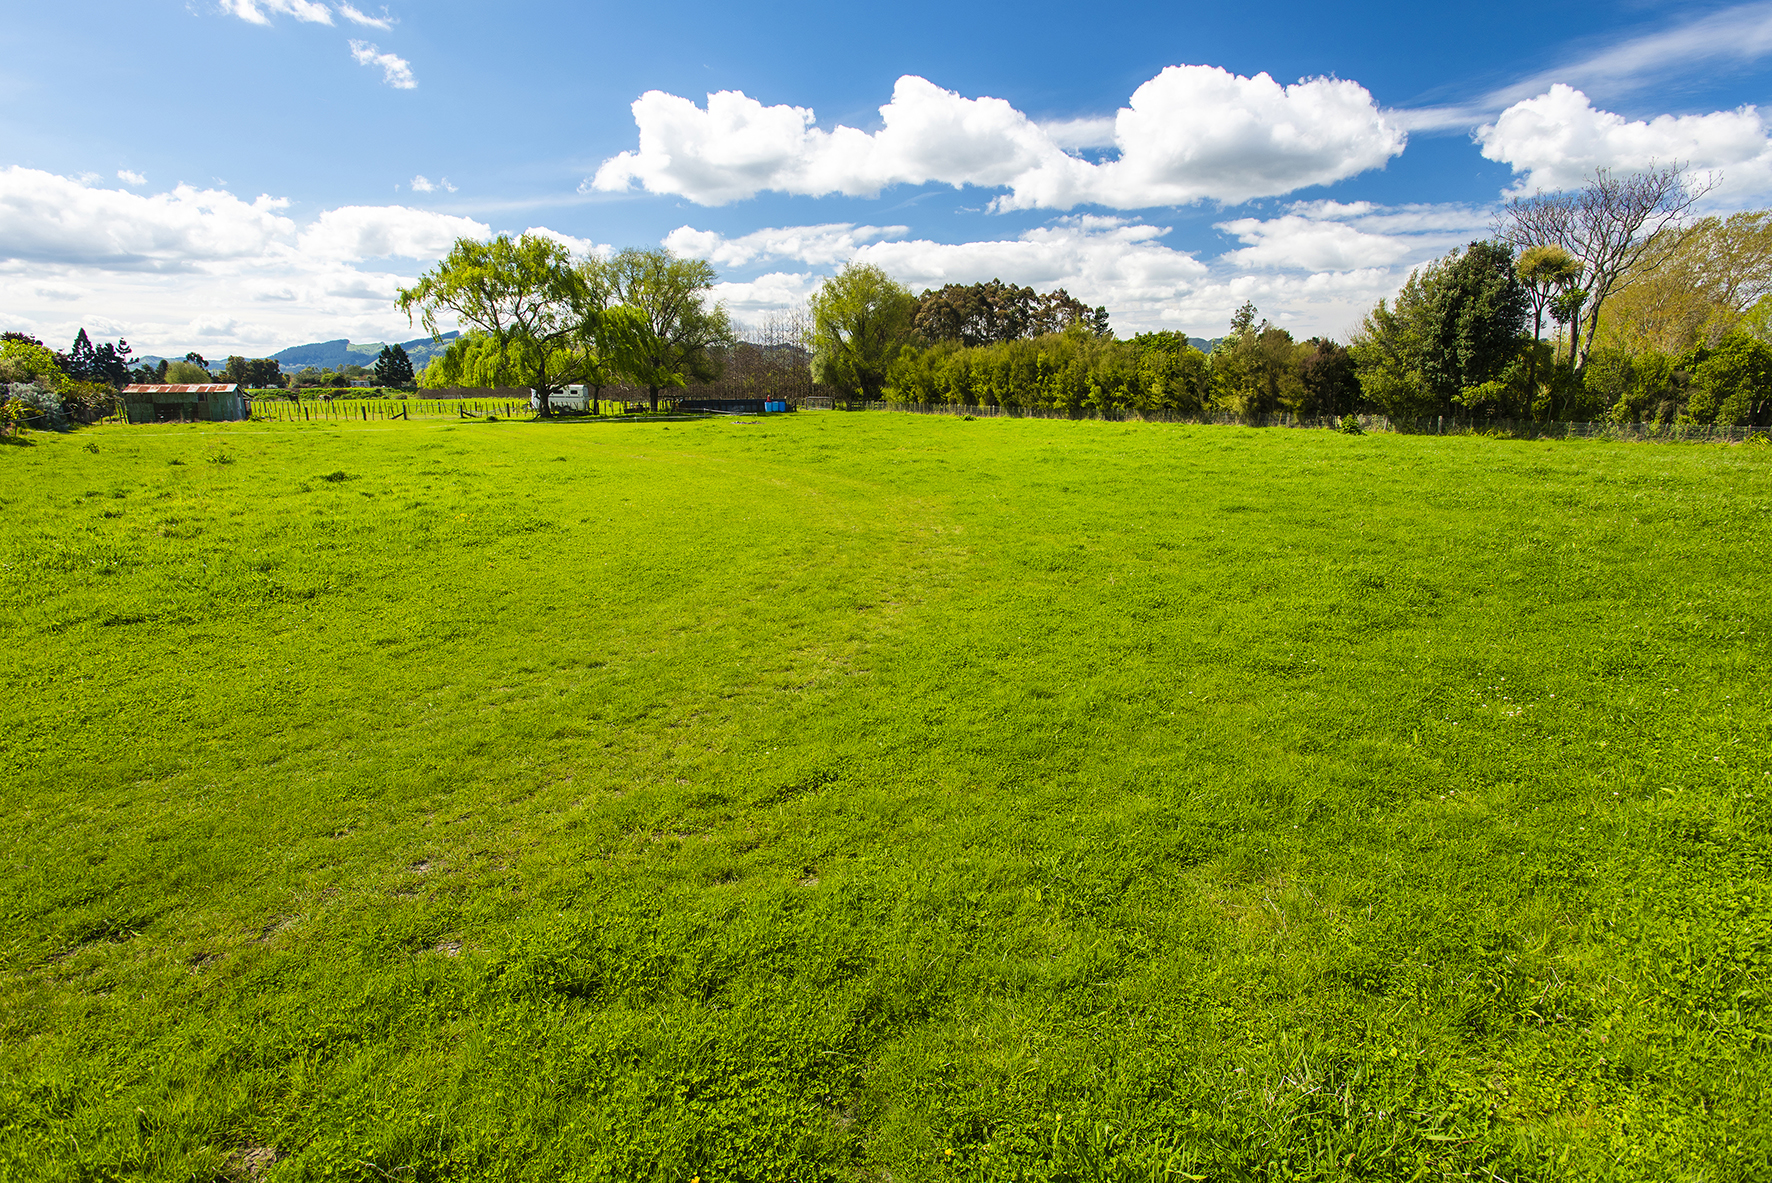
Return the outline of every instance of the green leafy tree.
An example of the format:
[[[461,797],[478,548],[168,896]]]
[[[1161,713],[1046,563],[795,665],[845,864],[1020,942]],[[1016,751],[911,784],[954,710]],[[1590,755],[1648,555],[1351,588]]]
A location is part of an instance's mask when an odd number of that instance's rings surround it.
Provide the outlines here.
[[[250,359],[235,355],[228,358],[220,376],[222,382],[239,384],[242,388],[259,389],[278,389],[286,383],[281,371],[281,362],[268,358]]]
[[[1731,425],[1755,425],[1772,424],[1772,346],[1749,335],[1737,332],[1725,337],[1714,350],[1701,350],[1702,358],[1692,369],[1692,386],[1687,408],[1687,418],[1696,423]]]
[[[1530,298],[1515,272],[1511,250],[1504,243],[1476,242],[1412,272],[1393,303],[1381,300],[1364,320],[1350,347],[1362,392],[1393,416],[1449,414],[1455,405],[1496,410],[1510,410],[1524,395],[1524,369],[1517,366]]]
[[[651,340],[639,311],[617,303],[616,275],[613,261],[593,258],[578,265],[585,287],[585,301],[575,340],[579,361],[578,378],[589,389],[592,412],[600,411],[601,390],[618,384],[644,369],[647,364],[643,347]]]
[[[1297,409],[1300,415],[1334,417],[1357,412],[1361,402],[1361,389],[1352,356],[1348,349],[1329,339],[1315,337],[1300,345],[1298,359],[1300,384],[1302,393]]]
[[[402,345],[392,344],[383,347],[373,368],[374,377],[378,385],[398,389],[409,389],[415,385],[414,368]]]
[[[187,360],[178,360],[169,363],[163,377],[164,382],[170,384],[206,384],[214,380],[207,369],[195,362]]]
[[[1186,335],[1178,332],[1155,332],[1136,335],[1129,344],[1136,359],[1136,370],[1142,394],[1140,410],[1200,411],[1210,402],[1212,395],[1211,369],[1208,357],[1190,344]],[[1094,336],[1093,326],[1085,323],[1084,330]]]
[[[447,256],[412,287],[398,291],[397,304],[411,318],[416,311],[424,327],[440,342],[439,314],[449,312],[483,338],[481,347],[492,364],[490,385],[507,385],[506,378],[520,377],[536,391],[543,415],[548,414],[551,392],[578,364],[573,341],[579,333],[587,299],[583,279],[563,244],[543,236],[525,234],[514,240],[505,234],[486,242],[459,238]]]
[[[8,333],[0,342],[0,383],[35,384],[49,391],[59,393],[65,389],[72,380],[61,368],[56,353],[34,338],[22,334]]]
[[[605,262],[601,273],[607,285],[608,299],[629,311],[618,317],[604,316],[598,348],[636,384],[648,388],[651,409],[657,411],[659,390],[686,386],[690,380],[711,381],[721,373],[716,351],[736,342],[725,306],[708,302],[709,290],[718,277],[711,264],[703,260],[681,258],[664,249],[629,248]],[[582,324],[578,330],[582,358],[586,334]]]
[[[1264,320],[1255,324],[1256,308],[1247,301],[1233,317],[1230,335],[1220,341],[1210,357],[1216,402],[1247,418],[1258,419],[1298,403],[1303,393],[1295,342],[1289,332]]]
[[[1434,336],[1423,370],[1447,401],[1455,401],[1465,389],[1498,380],[1518,355],[1530,298],[1514,269],[1513,250],[1502,242],[1476,242],[1449,255],[1432,288]]]
[[[813,319],[813,375],[816,380],[871,401],[881,398],[890,368],[910,339],[919,305],[909,291],[876,266],[849,263],[821,286],[810,302]]]

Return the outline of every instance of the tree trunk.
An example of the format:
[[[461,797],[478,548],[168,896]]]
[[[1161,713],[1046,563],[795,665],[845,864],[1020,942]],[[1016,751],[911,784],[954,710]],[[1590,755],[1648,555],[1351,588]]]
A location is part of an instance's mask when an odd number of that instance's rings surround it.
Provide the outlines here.
[[[1542,335],[1542,327],[1543,307],[1541,303],[1535,303],[1534,314],[1534,336],[1529,355],[1526,418],[1535,420],[1536,384],[1536,347]]]
[[[656,413],[658,409],[658,396],[659,386],[649,386],[649,392],[650,408],[652,412]]]
[[[538,406],[538,413],[543,419],[550,415],[550,391],[547,381],[547,367],[544,360],[537,371],[535,389]]]

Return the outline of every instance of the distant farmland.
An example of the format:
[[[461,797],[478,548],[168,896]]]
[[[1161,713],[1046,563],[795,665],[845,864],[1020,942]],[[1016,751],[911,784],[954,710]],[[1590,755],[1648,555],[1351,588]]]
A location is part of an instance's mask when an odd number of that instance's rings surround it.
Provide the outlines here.
[[[811,412],[756,421],[280,422],[101,428],[0,448],[4,801],[0,822],[0,1162],[11,1179],[561,1179],[1763,1179],[1772,1175],[1769,824],[1772,819],[1772,448],[1563,442]]]

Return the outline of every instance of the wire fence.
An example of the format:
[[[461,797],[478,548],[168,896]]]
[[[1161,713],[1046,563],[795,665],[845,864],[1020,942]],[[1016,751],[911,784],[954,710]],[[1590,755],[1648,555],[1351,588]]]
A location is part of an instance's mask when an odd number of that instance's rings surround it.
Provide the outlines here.
[[[492,416],[507,417],[530,412],[528,399],[429,399],[423,398],[373,399],[292,400],[277,399],[255,399],[250,403],[249,416],[253,421],[299,422],[333,422],[393,420],[420,418],[440,418],[451,419]]]
[[[1528,440],[1576,438],[1638,441],[1743,442],[1756,437],[1767,439],[1767,427],[1692,424],[1579,422],[1502,419],[1465,419],[1452,416],[1393,418],[1381,415],[1351,416],[1361,431],[1418,435],[1471,435]],[[1303,417],[1285,413],[1254,417],[1225,413],[1185,412],[1159,410],[1038,408],[1021,406],[870,402],[863,404],[868,410],[937,415],[1213,425],[1234,425],[1345,430],[1346,419],[1338,417]]]

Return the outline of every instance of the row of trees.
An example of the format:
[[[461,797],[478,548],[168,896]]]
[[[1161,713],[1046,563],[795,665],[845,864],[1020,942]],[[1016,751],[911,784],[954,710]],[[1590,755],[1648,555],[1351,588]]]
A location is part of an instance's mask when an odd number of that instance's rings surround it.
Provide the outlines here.
[[[1064,410],[1231,411],[1253,417],[1286,410],[1313,415],[1342,415],[1363,406],[1349,351],[1322,337],[1298,343],[1287,330],[1256,319],[1257,309],[1246,304],[1210,356],[1193,347],[1181,332],[1145,333],[1123,342],[1110,334],[1105,308],[1088,309],[1061,289],[1044,295],[1000,283],[951,286],[916,297],[877,267],[851,264],[822,286],[812,301],[813,373],[818,380],[862,399],[1032,407]]]
[[[1062,333],[1076,324],[1098,337],[1110,336],[1106,306],[1088,307],[1061,288],[1042,294],[1027,286],[1017,286],[994,279],[988,283],[950,284],[936,290],[926,290],[918,301],[911,328],[917,338],[927,344],[955,342],[968,346],[998,344]]]
[[[1746,424],[1772,423],[1772,347],[1767,322],[1772,313],[1772,210],[1692,220],[1688,214],[1707,186],[1691,183],[1677,165],[1619,177],[1601,170],[1580,190],[1523,197],[1504,207],[1490,242],[1476,242],[1414,272],[1394,301],[1379,301],[1353,339],[1352,352],[1363,397],[1392,415],[1457,414],[1524,418]]]
[[[1772,210],[1693,220],[1689,211],[1706,190],[1676,165],[1618,177],[1601,170],[1580,190],[1533,195],[1504,206],[1491,239],[1472,243],[1412,272],[1399,294],[1372,309],[1347,347],[1322,337],[1301,341],[1245,304],[1209,356],[1191,348],[1180,334],[1152,333],[1117,342],[1107,333],[1105,310],[1089,310],[1061,290],[1044,296],[999,281],[927,291],[919,299],[876,267],[849,265],[812,299],[814,375],[859,398],[1080,409],[1227,411],[1255,418],[1281,411],[1320,417],[1374,411],[1400,418],[1444,416],[1756,424],[1772,421]]]

